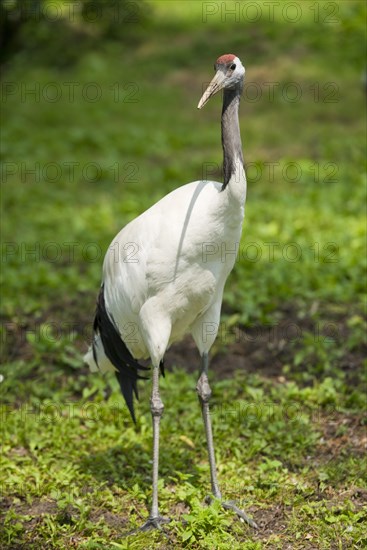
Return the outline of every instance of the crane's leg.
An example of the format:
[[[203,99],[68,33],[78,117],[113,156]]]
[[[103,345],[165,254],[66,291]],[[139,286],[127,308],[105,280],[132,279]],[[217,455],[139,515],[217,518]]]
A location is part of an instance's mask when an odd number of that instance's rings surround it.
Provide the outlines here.
[[[163,413],[164,407],[163,403],[160,397],[159,386],[159,366],[153,366],[153,381],[151,398],[150,402],[153,424],[153,463],[152,486],[152,503],[150,515],[148,520],[139,530],[145,531],[154,528],[161,528],[161,525],[170,521],[170,520],[159,515],[158,506],[158,477],[159,455],[159,443],[160,421]]]
[[[222,500],[222,498],[218,483],[217,476],[215,459],[213,438],[209,406],[209,402],[211,395],[211,389],[209,385],[208,374],[208,354],[203,352],[202,359],[202,363],[200,376],[196,387],[200,402],[205,429],[207,444],[209,463],[210,467],[211,485],[212,493],[215,498]],[[249,517],[231,501],[227,502],[222,502],[223,508],[234,511],[237,515],[253,527],[257,527],[256,523]]]
[[[208,354],[204,353],[202,356],[202,362],[201,373],[196,388],[199,397],[205,429],[206,436],[211,479],[211,486],[212,492],[215,498],[221,499],[221,493],[218,485],[214,449],[212,430],[209,406],[209,402],[211,395],[211,390],[208,379]]]

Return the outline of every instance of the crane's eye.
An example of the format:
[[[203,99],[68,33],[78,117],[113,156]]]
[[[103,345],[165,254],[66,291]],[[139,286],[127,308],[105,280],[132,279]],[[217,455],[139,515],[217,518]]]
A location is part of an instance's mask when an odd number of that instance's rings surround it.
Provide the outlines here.
[[[236,64],[232,64],[230,68],[232,69],[230,70],[235,70],[236,68]]]

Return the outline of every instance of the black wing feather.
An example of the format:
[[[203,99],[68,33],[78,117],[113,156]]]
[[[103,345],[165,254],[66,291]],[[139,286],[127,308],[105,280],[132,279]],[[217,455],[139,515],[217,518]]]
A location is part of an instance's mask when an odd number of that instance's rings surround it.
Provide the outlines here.
[[[102,285],[100,291],[97,301],[96,312],[93,327],[95,333],[99,333],[105,353],[107,357],[117,370],[116,375],[118,381],[124,398],[129,409],[133,421],[136,422],[133,400],[133,393],[138,398],[137,379],[147,379],[139,374],[139,370],[148,370],[150,369],[139,364],[137,360],[133,357],[123,341],[117,326],[112,316],[107,312],[104,295],[104,285]],[[98,366],[95,343],[93,343],[93,355]]]

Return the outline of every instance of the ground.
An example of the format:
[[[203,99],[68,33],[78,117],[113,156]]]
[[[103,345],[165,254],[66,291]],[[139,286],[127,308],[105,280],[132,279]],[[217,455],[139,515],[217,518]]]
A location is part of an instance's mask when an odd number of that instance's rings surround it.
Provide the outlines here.
[[[239,501],[254,518],[260,529],[254,532],[227,513],[222,528],[232,533],[240,548],[250,538],[256,544],[277,548],[338,548],[330,543],[321,545],[318,523],[325,522],[343,548],[352,545],[353,534],[365,517],[366,486],[362,481],[367,442],[364,412],[339,409],[333,383],[320,376],[318,392],[314,382],[303,378],[304,363],[294,366],[291,372],[284,368],[302,348],[303,335],[317,332],[321,341],[335,337],[337,327],[338,340],[334,342],[337,349],[353,335],[344,315],[330,315],[324,331],[311,315],[300,319],[294,307],[284,307],[279,326],[237,327],[220,331],[221,339],[217,342],[211,364],[210,375],[214,396],[212,413],[215,433],[223,425],[216,443],[220,450],[219,475],[225,497]],[[56,543],[58,530],[70,533],[65,540],[70,548],[88,545],[90,525],[94,525],[99,538],[105,530],[120,548],[139,547],[142,535],[131,535],[135,542],[123,543],[134,523],[142,524],[146,513],[139,502],[145,489],[149,495],[149,437],[148,382],[141,384],[144,421],[135,432],[134,460],[124,457],[127,447],[119,443],[121,427],[134,431],[116,387],[107,402],[103,400],[104,382],[91,390],[83,383],[71,393],[70,375],[76,370],[56,367],[51,376],[59,387],[69,388],[67,403],[40,396],[27,403],[21,398],[18,404],[18,421],[43,426],[51,438],[50,425],[77,423],[73,439],[87,441],[87,455],[82,464],[93,480],[86,483],[83,475],[78,479],[80,456],[69,450],[55,453],[47,442],[32,442],[32,436],[24,434],[18,444],[9,449],[11,462],[26,465],[30,459],[34,470],[43,472],[40,479],[29,480],[13,472],[5,483],[4,497],[1,508],[7,531],[12,533],[14,542],[8,548],[38,548],[52,520],[56,530],[48,540]],[[212,548],[206,537],[218,520],[217,516],[197,520],[198,526],[184,519],[193,517],[192,508],[209,514],[204,497],[209,488],[208,475],[199,409],[194,390],[199,359],[194,343],[190,337],[170,348],[166,358],[166,376],[162,392],[171,394],[161,426],[169,422],[171,437],[162,436],[165,486],[165,512],[175,519],[173,531],[166,526],[166,535],[153,535],[152,547],[168,548],[172,544],[184,544],[186,533],[192,533],[200,547]],[[358,384],[359,365],[367,353],[365,343],[344,354],[340,354],[332,370],[342,376],[347,390]],[[13,332],[8,351],[14,362],[34,362],[34,351],[31,344],[24,340],[24,330],[38,331],[31,317],[18,334]],[[95,452],[88,427],[98,421],[103,435],[103,419],[112,419],[117,428],[116,440]],[[181,393],[190,393],[191,420],[177,422],[175,401]],[[95,498],[95,482],[104,496],[88,507],[88,523],[81,528],[83,509],[81,501]],[[38,319],[39,327],[54,323],[60,318],[59,308],[53,308]],[[59,474],[55,473],[57,490],[49,486],[48,473],[42,465],[44,457],[46,463],[58,464]],[[75,494],[63,484],[63,468],[71,468],[78,488]],[[22,385],[33,387],[41,372],[33,367],[26,377],[22,375]],[[232,446],[236,457],[242,458],[241,475],[233,477]],[[74,341],[82,353],[85,347],[85,333],[76,329]],[[172,447],[177,445],[183,454],[179,475]],[[287,430],[294,434],[303,426],[306,431],[305,438],[287,440]],[[127,509],[122,488],[130,485],[137,494],[127,494],[130,501]],[[43,350],[42,355],[46,365],[54,360],[54,351]],[[89,319],[84,315],[74,318],[76,326],[85,327]],[[248,491],[254,491],[263,497],[248,504]],[[78,369],[78,377],[85,381],[90,378],[87,368]],[[148,438],[144,443],[143,464],[139,464],[142,449],[141,428]],[[16,416],[12,405],[5,413],[5,419]],[[266,433],[272,421],[279,433]],[[310,357],[309,373],[316,366],[315,357]],[[77,304],[71,301],[66,309],[70,313]],[[302,531],[301,520],[308,525],[306,534]],[[28,484],[32,487],[33,498],[28,497]],[[251,430],[259,431],[256,437],[252,442]],[[241,457],[242,444],[248,447]],[[224,319],[231,319],[229,310]],[[299,535],[303,542],[294,542]],[[130,521],[125,513],[133,514]]]

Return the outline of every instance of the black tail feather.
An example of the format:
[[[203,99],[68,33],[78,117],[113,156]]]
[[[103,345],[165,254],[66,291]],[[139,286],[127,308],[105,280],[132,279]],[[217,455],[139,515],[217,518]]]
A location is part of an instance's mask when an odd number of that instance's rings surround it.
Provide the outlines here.
[[[123,341],[113,317],[107,313],[104,296],[104,285],[102,285],[97,301],[97,306],[93,328],[95,332],[100,334],[101,339],[104,350],[107,357],[117,370],[116,374],[122,393],[134,422],[136,422],[133,400],[133,393],[138,398],[137,379],[147,379],[139,374],[139,370],[149,370],[149,368],[141,365],[133,357]],[[97,364],[97,354],[93,343],[93,352],[94,358]]]
[[[160,371],[163,377],[165,377],[165,371],[164,364],[164,360],[161,360],[159,367],[160,367]]]
[[[132,380],[129,378],[125,378],[120,372],[116,372],[116,377],[119,383],[120,387],[122,393],[131,415],[133,421],[136,423],[136,419],[134,410],[133,395],[133,391],[138,400],[138,396],[136,380]]]

